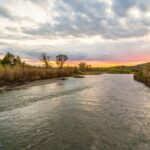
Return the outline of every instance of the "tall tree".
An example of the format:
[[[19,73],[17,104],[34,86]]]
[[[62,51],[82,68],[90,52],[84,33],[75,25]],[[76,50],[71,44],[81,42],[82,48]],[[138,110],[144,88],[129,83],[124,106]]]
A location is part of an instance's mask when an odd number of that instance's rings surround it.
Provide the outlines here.
[[[2,61],[4,65],[14,65],[14,61],[15,57],[14,55],[8,52],[4,57]]]
[[[57,55],[56,58],[56,63],[58,66],[58,67],[62,69],[64,64],[68,59],[69,58],[65,55],[61,54],[59,55]]]
[[[46,53],[42,53],[40,60],[44,63],[46,68],[50,68],[51,67],[50,60],[50,56],[46,56],[48,55]]]

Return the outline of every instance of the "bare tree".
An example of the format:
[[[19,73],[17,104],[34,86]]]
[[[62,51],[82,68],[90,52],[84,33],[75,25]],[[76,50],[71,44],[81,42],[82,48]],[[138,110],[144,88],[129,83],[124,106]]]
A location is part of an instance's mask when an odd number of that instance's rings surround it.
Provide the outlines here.
[[[66,60],[67,62],[68,58],[66,55],[59,54],[61,55],[57,55],[56,58],[56,63],[58,66],[58,67],[62,69],[65,62]]]
[[[51,68],[50,60],[50,56],[46,56],[48,55],[46,53],[42,53],[41,56],[40,60],[44,63],[46,68]]]

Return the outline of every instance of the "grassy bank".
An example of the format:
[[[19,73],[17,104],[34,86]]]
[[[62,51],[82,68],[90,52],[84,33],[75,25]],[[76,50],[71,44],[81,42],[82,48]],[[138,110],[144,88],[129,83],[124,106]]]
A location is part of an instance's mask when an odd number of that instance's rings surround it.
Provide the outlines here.
[[[56,78],[61,77],[66,77],[71,76],[75,74],[76,74],[76,69],[72,68],[65,68],[61,69],[51,68],[53,69],[38,67],[24,66],[0,66],[0,86],[9,85],[17,85],[22,84],[26,82],[29,82],[37,80],[48,79]]]
[[[146,85],[150,87],[150,78],[149,74],[148,76],[142,73],[144,72],[141,71],[134,74],[134,79],[145,84]]]
[[[145,64],[141,65],[139,70],[134,74],[134,79],[145,84],[146,85],[150,87],[150,63]]]
[[[35,81],[38,80],[51,79],[63,77],[67,77],[72,76],[78,78],[84,77],[84,75],[98,75],[102,73],[104,72],[99,68],[100,69],[91,68],[91,70],[86,70],[86,69],[83,71],[76,67],[65,67],[61,69],[59,68],[50,68],[40,67],[36,67],[25,65],[26,66],[16,65],[0,65],[0,87],[7,86],[12,86],[21,85],[27,82]]]

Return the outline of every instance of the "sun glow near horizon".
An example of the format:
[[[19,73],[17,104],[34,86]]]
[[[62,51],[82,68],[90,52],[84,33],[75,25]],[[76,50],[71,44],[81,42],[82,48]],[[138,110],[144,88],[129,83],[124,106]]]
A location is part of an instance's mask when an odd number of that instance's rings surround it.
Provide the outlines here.
[[[97,61],[81,60],[69,60],[65,63],[65,67],[78,67],[78,66],[81,62],[85,62],[88,65],[92,67],[109,67],[124,66],[133,66],[149,62],[147,61],[140,61],[124,62],[105,62]],[[24,61],[28,64],[35,66],[42,66],[44,65],[43,62],[39,61],[41,60],[35,59],[21,59]],[[55,61],[56,60],[51,60],[50,63],[52,67],[57,67],[57,65]]]

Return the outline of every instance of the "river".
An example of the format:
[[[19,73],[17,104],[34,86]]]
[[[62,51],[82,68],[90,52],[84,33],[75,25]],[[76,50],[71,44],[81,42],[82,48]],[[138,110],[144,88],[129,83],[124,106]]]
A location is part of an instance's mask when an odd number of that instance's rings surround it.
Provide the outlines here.
[[[68,78],[64,80],[53,83],[49,83],[42,85],[33,86],[23,89],[0,92],[0,150],[150,150],[150,89],[142,84],[133,80],[133,75],[125,75],[117,74],[115,75],[107,74],[95,75],[87,76],[82,79]]]

